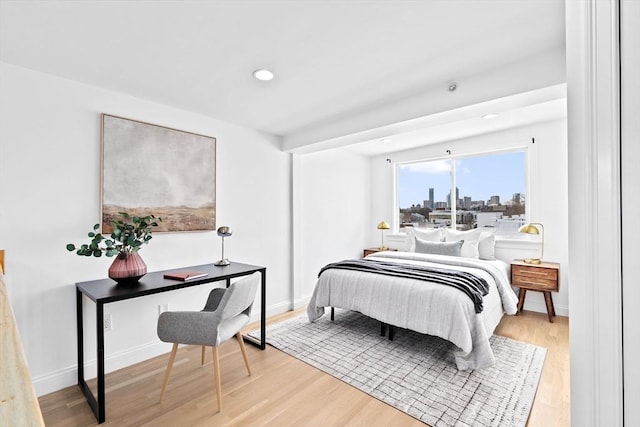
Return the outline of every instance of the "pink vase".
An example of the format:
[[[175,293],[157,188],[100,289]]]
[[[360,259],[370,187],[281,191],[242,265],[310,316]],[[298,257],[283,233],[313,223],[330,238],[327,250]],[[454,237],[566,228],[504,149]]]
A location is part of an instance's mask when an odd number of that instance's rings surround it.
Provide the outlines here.
[[[118,254],[114,260],[108,271],[108,277],[114,280],[119,284],[126,285],[136,284],[140,278],[144,276],[147,272],[147,266],[137,252],[126,254]]]

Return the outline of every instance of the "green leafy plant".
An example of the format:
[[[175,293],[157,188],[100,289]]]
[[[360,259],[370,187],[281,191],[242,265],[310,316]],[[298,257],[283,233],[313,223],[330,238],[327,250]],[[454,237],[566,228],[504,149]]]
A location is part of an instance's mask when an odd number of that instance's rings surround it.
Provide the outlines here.
[[[109,237],[97,232],[101,225],[95,224],[92,231],[87,234],[93,240],[88,244],[83,244],[77,248],[74,244],[68,243],[66,247],[68,251],[76,251],[76,255],[87,256],[101,257],[103,253],[109,257],[120,254],[127,254],[137,252],[141,249],[142,245],[147,244],[152,238],[152,229],[158,226],[157,221],[162,221],[161,218],[157,218],[153,215],[149,215],[142,217],[132,216],[125,212],[118,212],[123,218],[112,222],[111,223],[113,230]]]

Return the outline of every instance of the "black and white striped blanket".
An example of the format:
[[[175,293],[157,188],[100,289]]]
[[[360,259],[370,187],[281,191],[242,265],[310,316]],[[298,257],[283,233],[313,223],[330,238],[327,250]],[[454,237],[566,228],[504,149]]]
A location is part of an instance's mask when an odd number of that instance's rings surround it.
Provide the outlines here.
[[[476,314],[482,312],[483,308],[483,296],[487,295],[489,290],[489,284],[482,278],[478,277],[471,273],[452,269],[439,268],[404,264],[368,259],[357,259],[345,260],[329,264],[323,267],[319,272],[318,277],[325,271],[329,269],[337,269],[352,270],[399,277],[421,280],[453,287],[465,293],[472,301],[474,304]]]

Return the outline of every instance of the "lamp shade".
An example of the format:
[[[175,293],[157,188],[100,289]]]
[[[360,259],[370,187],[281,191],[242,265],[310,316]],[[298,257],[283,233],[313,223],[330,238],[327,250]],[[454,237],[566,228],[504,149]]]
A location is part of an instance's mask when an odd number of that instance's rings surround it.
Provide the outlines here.
[[[518,231],[522,233],[538,235],[540,233],[539,229],[534,225],[536,224],[526,224],[518,229]]]
[[[218,228],[217,231],[218,236],[224,237],[228,237],[232,235],[232,230],[227,226],[222,226]]]
[[[380,230],[386,229],[390,229],[390,228],[389,224],[384,221],[382,221],[377,225],[377,229],[382,229]]]

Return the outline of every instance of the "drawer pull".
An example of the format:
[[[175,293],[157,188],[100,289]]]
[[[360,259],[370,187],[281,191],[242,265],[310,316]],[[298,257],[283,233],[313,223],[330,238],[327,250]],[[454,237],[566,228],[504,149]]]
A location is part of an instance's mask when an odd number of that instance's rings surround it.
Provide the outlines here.
[[[528,269],[521,269],[520,272],[521,274],[534,275],[545,276],[549,275],[549,273],[545,271],[541,271]]]
[[[523,279],[519,280],[519,283],[533,285],[539,286],[543,284],[533,281],[521,280]]]

